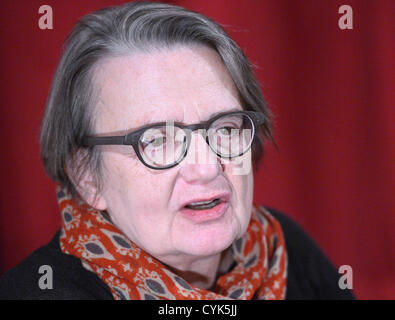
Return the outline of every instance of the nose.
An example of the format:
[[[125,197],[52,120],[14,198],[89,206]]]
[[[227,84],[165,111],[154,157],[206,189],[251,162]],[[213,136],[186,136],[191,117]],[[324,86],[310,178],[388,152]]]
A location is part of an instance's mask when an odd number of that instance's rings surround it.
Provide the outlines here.
[[[179,165],[180,167],[179,172],[186,182],[191,183],[206,183],[216,178],[224,169],[221,159],[215,154],[206,142],[202,134],[196,131],[192,133],[190,145],[186,156]]]

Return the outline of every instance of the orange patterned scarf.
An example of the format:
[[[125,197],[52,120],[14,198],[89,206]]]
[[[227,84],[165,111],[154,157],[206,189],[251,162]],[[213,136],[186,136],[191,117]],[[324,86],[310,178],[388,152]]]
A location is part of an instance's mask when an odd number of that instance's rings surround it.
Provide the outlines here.
[[[131,299],[135,300],[156,299],[180,299],[203,300],[226,299],[284,299],[286,290],[287,264],[287,257],[284,239],[281,227],[277,220],[264,208],[253,207],[253,211],[248,228],[243,237],[235,241],[231,246],[231,251],[235,264],[231,271],[219,277],[214,291],[204,290],[190,284],[167,268],[159,261],[138,247],[132,242],[111,222],[106,213],[101,212],[80,201],[75,200],[64,190],[58,187],[57,194],[63,222],[60,239],[60,245],[63,252],[80,258],[84,267],[98,275],[109,287],[115,299]]]

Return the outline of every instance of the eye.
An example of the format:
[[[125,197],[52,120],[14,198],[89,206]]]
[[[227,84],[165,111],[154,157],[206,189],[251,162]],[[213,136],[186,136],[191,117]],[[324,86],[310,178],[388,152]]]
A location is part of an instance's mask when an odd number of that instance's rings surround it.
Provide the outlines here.
[[[143,140],[141,141],[143,149],[148,148],[146,147],[158,148],[162,147],[166,142],[167,140],[166,136],[162,135],[164,136],[155,136],[148,140]]]
[[[238,129],[233,126],[225,126],[227,127],[222,127],[217,129],[217,133],[220,135],[225,136],[230,136],[235,135],[236,130],[234,129]]]

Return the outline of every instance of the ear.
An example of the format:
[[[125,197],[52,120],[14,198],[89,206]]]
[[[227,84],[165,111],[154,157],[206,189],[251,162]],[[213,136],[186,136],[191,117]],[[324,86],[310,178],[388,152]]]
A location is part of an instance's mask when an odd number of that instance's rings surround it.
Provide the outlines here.
[[[65,167],[67,175],[72,182],[78,193],[85,202],[94,208],[102,211],[107,209],[107,204],[97,185],[97,182],[93,173],[88,168],[88,170],[81,165],[83,159],[85,155],[83,151],[78,151],[67,163]]]

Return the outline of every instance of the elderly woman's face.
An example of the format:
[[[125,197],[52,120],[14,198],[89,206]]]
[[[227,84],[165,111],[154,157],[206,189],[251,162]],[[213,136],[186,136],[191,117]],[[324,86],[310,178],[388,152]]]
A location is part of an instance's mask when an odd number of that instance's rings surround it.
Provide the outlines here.
[[[135,243],[150,254],[166,263],[187,256],[208,256],[220,253],[244,233],[248,225],[252,206],[253,180],[251,171],[236,175],[233,170],[234,161],[223,162],[213,152],[196,130],[192,135],[192,143],[186,158],[175,167],[164,170],[152,170],[139,161],[132,147],[126,146],[103,147],[104,185],[96,207],[107,210],[115,224]],[[102,61],[96,71],[94,84],[99,88],[99,101],[96,107],[96,120],[95,129],[97,134],[107,134],[140,127],[146,124],[171,120],[189,125],[207,120],[217,113],[242,108],[237,91],[217,53],[211,49],[203,47],[177,47],[149,53],[133,54],[129,56],[108,58]],[[202,210],[186,209],[186,204],[220,197],[221,203],[210,209]],[[251,163],[250,151],[242,159]],[[208,161],[194,161],[198,156]]]

